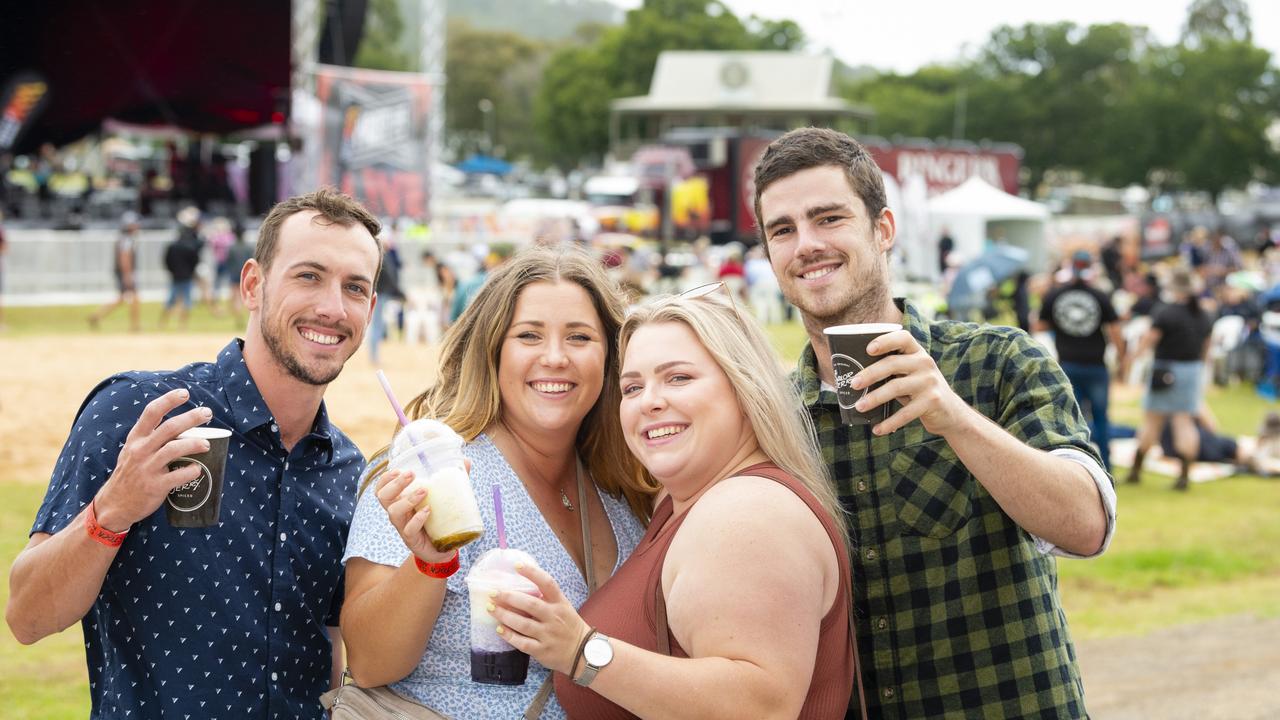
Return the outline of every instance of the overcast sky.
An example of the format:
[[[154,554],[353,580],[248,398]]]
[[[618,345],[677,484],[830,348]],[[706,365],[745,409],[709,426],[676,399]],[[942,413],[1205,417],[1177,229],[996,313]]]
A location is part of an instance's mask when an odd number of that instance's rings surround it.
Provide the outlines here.
[[[980,47],[999,24],[1020,25],[1029,22],[1049,23],[1066,20],[1082,25],[1116,22],[1147,26],[1162,44],[1173,44],[1178,38],[1190,0],[1072,0],[1068,2],[1048,2],[1041,0],[969,0],[965,2],[917,0],[723,0],[740,18],[753,14],[769,18],[789,18],[800,24],[815,49],[830,48],[838,58],[850,66],[869,65],[878,69],[908,73],[927,63],[953,60],[969,46],[970,52]],[[1249,0],[1255,44],[1272,52],[1274,63],[1280,64],[1280,0]],[[641,0],[615,0],[616,4],[629,8],[638,6]]]

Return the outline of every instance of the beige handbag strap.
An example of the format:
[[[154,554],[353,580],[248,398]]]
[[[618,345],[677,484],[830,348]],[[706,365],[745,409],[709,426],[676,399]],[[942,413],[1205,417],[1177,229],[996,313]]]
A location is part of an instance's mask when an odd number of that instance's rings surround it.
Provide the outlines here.
[[[585,576],[589,596],[597,587],[593,558],[586,484],[581,460],[577,459],[576,476],[578,494],[585,569]],[[537,720],[543,711],[553,689],[553,674],[549,674],[524,713],[525,720]]]

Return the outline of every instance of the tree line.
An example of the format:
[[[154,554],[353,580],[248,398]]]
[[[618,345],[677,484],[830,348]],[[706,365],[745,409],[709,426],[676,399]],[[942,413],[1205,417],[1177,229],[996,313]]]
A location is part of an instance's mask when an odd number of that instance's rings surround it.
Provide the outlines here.
[[[1122,186],[1134,183],[1160,190],[1200,190],[1214,194],[1255,181],[1275,183],[1280,176],[1280,76],[1270,52],[1254,44],[1246,0],[1192,0],[1178,42],[1163,46],[1145,27],[1118,23],[1084,26],[1069,22],[996,26],[979,50],[953,62],[923,67],[909,74],[850,71],[840,73],[834,93],[876,111],[869,131],[879,135],[1012,142],[1024,148],[1024,181],[1033,189],[1045,182],[1080,181]],[[447,53],[446,127],[457,155],[492,145],[507,156],[567,168],[599,161],[607,150],[610,101],[647,93],[658,55],[665,50],[806,50],[806,37],[795,22],[738,17],[718,0],[646,0],[618,25],[587,21],[559,40],[534,38],[513,29],[479,28],[462,19],[450,20]],[[493,118],[486,118],[480,100],[488,99]]]

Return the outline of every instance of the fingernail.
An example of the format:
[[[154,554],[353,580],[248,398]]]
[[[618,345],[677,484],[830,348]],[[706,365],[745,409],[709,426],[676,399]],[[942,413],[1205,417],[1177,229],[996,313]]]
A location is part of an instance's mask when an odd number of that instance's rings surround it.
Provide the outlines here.
[[[491,604],[487,604],[486,609],[488,612],[492,613],[496,610],[496,606],[494,604],[490,603]]]
[[[188,397],[189,393],[186,389],[179,389],[177,392],[177,396],[180,398],[184,398]]]
[[[501,626],[497,626],[496,631],[497,634],[501,635],[505,634],[506,631],[505,627]]]
[[[206,452],[210,450],[211,446],[208,441],[202,441],[201,446],[201,452]]]
[[[866,404],[865,400],[860,400],[855,403],[854,408],[860,412],[864,411]]]
[[[213,413],[210,408],[202,408],[200,413],[203,417],[210,418],[212,417]]]
[[[491,590],[493,591],[489,591],[488,596],[491,598],[495,598],[498,596],[498,592],[495,590]]]
[[[515,569],[519,570],[524,568],[524,563],[520,562],[516,562],[514,565]]]

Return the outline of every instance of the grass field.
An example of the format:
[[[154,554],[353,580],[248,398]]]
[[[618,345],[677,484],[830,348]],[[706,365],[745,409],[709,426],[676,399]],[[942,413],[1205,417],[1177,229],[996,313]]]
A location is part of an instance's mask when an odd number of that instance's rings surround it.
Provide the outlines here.
[[[1187,494],[1169,491],[1171,479],[1148,473],[1141,484],[1119,486],[1119,529],[1109,553],[1095,561],[1060,561],[1061,591],[1076,639],[1133,634],[1240,613],[1280,617],[1280,481],[1242,476],[1196,485]],[[56,720],[87,717],[88,701],[82,636],[78,625],[29,647],[19,646],[6,629],[0,636],[0,718]],[[29,343],[85,342],[87,308],[7,309],[8,332],[0,337],[0,357],[8,359],[31,349]],[[29,468],[18,478],[7,460],[0,463],[0,562],[6,576],[10,562],[22,547],[44,490],[43,481]],[[1252,435],[1269,405],[1245,388],[1213,389],[1208,399],[1225,432]],[[346,396],[375,394],[362,353],[330,392],[335,420],[344,426],[374,423],[353,409]],[[1133,425],[1139,421],[1137,389],[1116,387],[1112,421]],[[769,328],[781,355],[794,359],[805,337],[797,324]],[[396,367],[395,347],[388,346],[388,371],[397,387],[405,387],[419,374],[420,356],[405,359]],[[229,335],[236,330],[229,318],[214,318],[201,309],[192,317],[192,329]],[[6,446],[20,441],[13,423],[0,423],[0,458],[8,458]],[[126,320],[119,312],[104,325],[104,334],[118,341]],[[384,428],[380,426],[354,437],[367,453]],[[87,391],[95,380],[78,380],[69,398]],[[384,401],[368,414],[385,425]],[[368,383],[356,393],[338,385],[359,380]],[[144,323],[153,328],[158,310],[144,310]],[[17,412],[10,403],[0,404],[0,415]],[[50,466],[58,450],[55,445],[45,450]],[[0,589],[0,603],[8,599],[7,581]],[[101,359],[82,359],[86,367],[102,363]],[[160,340],[183,340],[175,333],[167,333]],[[88,370],[85,377],[95,379],[104,373]],[[73,400],[70,407],[57,409],[66,416],[74,410]],[[142,335],[138,342],[155,341],[154,335]],[[203,342],[221,343],[217,337],[205,336]],[[0,383],[0,399],[11,390]]]

